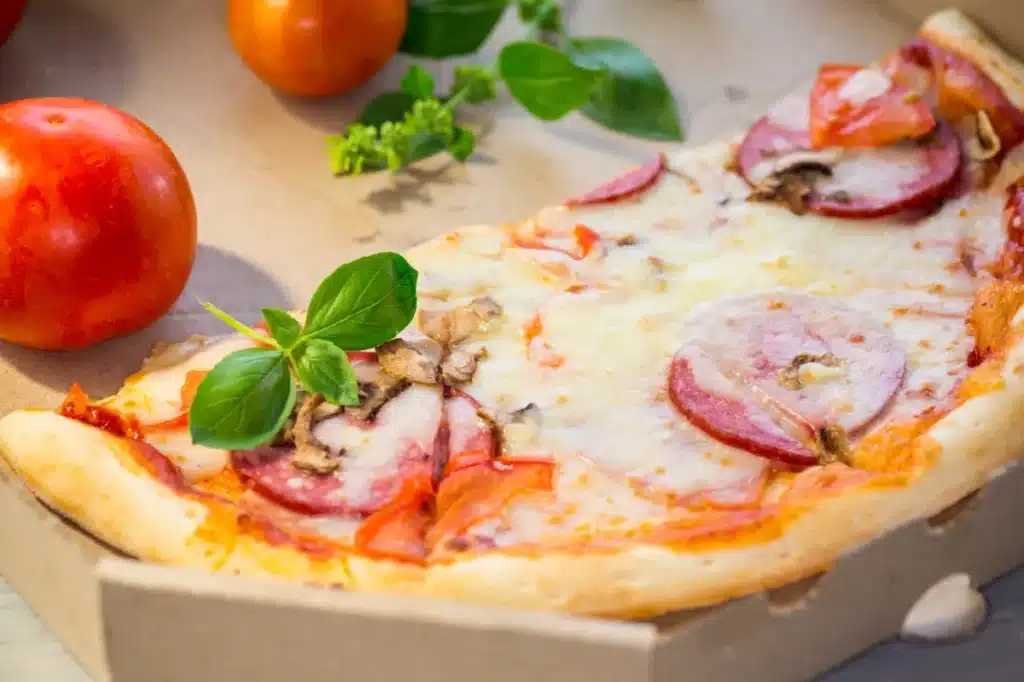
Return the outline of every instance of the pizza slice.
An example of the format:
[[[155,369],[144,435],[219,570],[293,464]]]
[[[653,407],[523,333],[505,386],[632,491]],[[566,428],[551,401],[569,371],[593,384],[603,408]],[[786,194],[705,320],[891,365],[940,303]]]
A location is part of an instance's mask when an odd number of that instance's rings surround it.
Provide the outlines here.
[[[446,234],[405,254],[380,254],[345,265],[326,279],[303,312],[268,311],[258,330],[229,320],[239,333],[164,346],[114,396],[94,401],[74,386],[58,410],[19,410],[0,419],[0,452],[43,501],[99,538],[142,560],[359,590],[414,594],[614,617],[640,617],[716,603],[824,571],[845,553],[899,524],[936,513],[982,486],[1022,452],[1024,437],[1016,427],[1024,394],[1024,254],[1024,70],[956,11],[930,17],[915,40],[873,65],[823,65],[811,90],[783,99],[737,138],[658,157],[611,182],[513,225],[472,227]]]

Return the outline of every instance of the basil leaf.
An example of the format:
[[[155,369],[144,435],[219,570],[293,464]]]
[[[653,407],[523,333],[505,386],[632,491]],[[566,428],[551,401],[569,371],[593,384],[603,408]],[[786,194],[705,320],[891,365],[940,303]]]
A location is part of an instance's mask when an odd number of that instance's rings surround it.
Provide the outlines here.
[[[452,141],[448,144],[448,151],[454,159],[460,162],[466,161],[472,154],[475,148],[476,140],[475,136],[472,131],[464,127],[456,127],[454,133]]]
[[[570,43],[570,54],[576,64],[586,69],[604,70],[605,74],[593,92],[589,102],[581,108],[580,113],[606,128],[640,138],[661,141],[682,141],[683,137],[677,104],[656,65],[638,46],[621,39],[608,37],[574,38]]]
[[[296,390],[286,355],[277,349],[244,349],[232,353],[219,362],[205,377],[199,386],[189,411],[189,430],[194,443],[211,447],[235,450],[250,449],[270,441],[280,431],[291,412],[296,399]]]
[[[509,0],[410,0],[406,31],[399,50],[406,54],[437,59],[467,55],[477,52],[493,31],[507,7]]]
[[[383,252],[364,257],[341,266],[324,280],[314,294],[310,302],[302,339],[325,339],[345,350],[360,350],[374,347],[392,339],[412,321],[416,308],[416,289],[418,273],[400,254],[389,252]]]
[[[402,121],[407,113],[412,111],[413,106],[417,98],[405,92],[389,92],[379,95],[369,102],[355,122],[367,125],[379,126],[386,122]]]
[[[287,351],[292,349],[301,334],[301,328],[298,322],[286,311],[275,308],[264,308],[262,314],[272,337],[283,350]]]
[[[576,65],[569,56],[557,49],[541,43],[522,41],[509,44],[503,48],[499,56],[499,68],[507,86],[517,101],[536,117],[545,121],[557,120],[587,103],[602,73]]]
[[[295,358],[296,375],[309,392],[322,394],[328,403],[345,406],[359,404],[359,391],[355,373],[344,351],[328,342],[321,339],[314,339],[296,349]]]
[[[422,67],[418,65],[413,65],[409,69],[401,81],[400,85],[403,92],[415,98],[424,98],[432,96],[435,88],[435,81],[432,75]]]

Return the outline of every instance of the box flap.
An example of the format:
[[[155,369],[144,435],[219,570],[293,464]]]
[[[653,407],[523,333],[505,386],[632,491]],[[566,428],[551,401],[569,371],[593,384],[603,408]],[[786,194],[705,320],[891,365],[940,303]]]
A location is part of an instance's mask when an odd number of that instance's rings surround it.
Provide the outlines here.
[[[113,682],[153,681],[154,671],[160,671],[160,682],[222,682],[226,680],[328,682],[369,682],[479,680],[483,682],[564,682],[577,679],[592,682],[646,681],[657,634],[654,625],[573,618],[559,614],[510,611],[424,599],[325,591],[278,582],[235,578],[111,559],[99,563],[102,606]]]

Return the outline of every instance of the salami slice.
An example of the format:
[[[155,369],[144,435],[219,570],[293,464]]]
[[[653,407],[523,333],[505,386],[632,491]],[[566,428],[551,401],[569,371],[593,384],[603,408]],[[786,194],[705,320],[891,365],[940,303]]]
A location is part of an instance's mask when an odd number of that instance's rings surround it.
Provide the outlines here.
[[[692,338],[677,351],[670,368],[669,387],[673,403],[694,425],[720,441],[758,455],[795,465],[810,465],[840,455],[845,438],[860,431],[883,410],[902,385],[906,364],[905,354],[889,330],[869,316],[834,300],[801,294],[781,293],[735,297],[712,303],[695,314],[687,327]]]
[[[266,448],[232,453],[232,468],[259,494],[287,508],[313,515],[368,515],[384,507],[400,492],[404,481],[415,477],[430,476],[437,434],[441,424],[442,400],[440,389],[433,387],[413,386],[389,402],[381,409],[372,425],[356,426],[339,416],[320,422],[313,431],[317,440],[339,455],[341,464],[337,470],[326,475],[302,471],[292,464],[292,448]]]
[[[659,154],[655,159],[579,197],[565,201],[565,206],[580,206],[603,203],[618,200],[634,195],[647,189],[655,183],[665,169],[665,155]]]
[[[958,176],[962,159],[960,142],[949,124],[939,120],[932,133],[922,138],[878,148],[863,148],[812,150],[809,136],[806,97],[786,99],[752,126],[738,149],[736,159],[739,172],[755,189],[755,196],[766,193],[785,201],[796,211],[806,210],[823,215],[848,218],[874,218],[937,205],[950,192]]]

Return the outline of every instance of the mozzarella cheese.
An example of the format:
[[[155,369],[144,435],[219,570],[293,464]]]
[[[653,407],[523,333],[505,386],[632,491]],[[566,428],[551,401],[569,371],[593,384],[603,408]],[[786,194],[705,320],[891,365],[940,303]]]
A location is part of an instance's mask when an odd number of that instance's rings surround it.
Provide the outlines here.
[[[725,169],[729,145],[717,145],[673,158],[670,173],[638,199],[594,207],[546,209],[537,218],[545,233],[563,238],[580,224],[602,235],[603,258],[576,260],[556,252],[516,248],[506,242],[500,256],[495,254],[494,229],[469,230],[462,239],[436,241],[415,250],[410,259],[429,281],[446,281],[449,305],[458,305],[485,291],[504,307],[504,323],[472,345],[489,351],[467,391],[489,408],[516,409],[532,402],[540,407],[544,424],[524,453],[552,455],[559,463],[555,496],[521,498],[499,521],[488,520],[473,531],[500,544],[582,534],[603,524],[629,528],[663,517],[667,508],[653,498],[662,493],[680,496],[717,489],[726,496],[753,483],[769,462],[714,440],[682,418],[667,396],[667,369],[675,351],[688,337],[688,320],[703,304],[733,295],[792,290],[834,297],[869,315],[891,331],[906,353],[909,368],[899,394],[870,428],[915,415],[947,398],[964,375],[972,342],[964,321],[975,291],[989,280],[979,266],[996,256],[1005,238],[1001,225],[1001,188],[946,203],[938,214],[910,225],[887,220],[844,220],[808,215],[797,218],[780,206],[745,201],[746,185]],[[895,191],[911,172],[897,164],[851,164],[842,182],[874,192]],[[801,368],[803,380],[825,383],[842,375],[844,368],[810,363]],[[806,126],[805,107],[783,103],[772,118]],[[850,97],[866,97],[884,84],[867,73],[851,86]],[[521,331],[536,315],[541,322],[539,334],[528,342]],[[1011,154],[1003,178],[1016,177],[1023,164]],[[538,344],[562,362],[538,362]],[[977,268],[964,263],[967,247],[977,256]],[[565,277],[549,277],[556,263]]]

